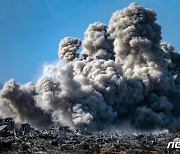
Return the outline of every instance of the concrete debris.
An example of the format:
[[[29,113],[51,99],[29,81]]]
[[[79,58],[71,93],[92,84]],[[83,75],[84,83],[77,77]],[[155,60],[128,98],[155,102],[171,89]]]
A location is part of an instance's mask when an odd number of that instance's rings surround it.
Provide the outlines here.
[[[29,124],[25,123],[20,126],[14,126],[13,121],[8,118],[1,120],[0,133],[0,153],[60,153],[73,153],[77,154],[82,153],[128,153],[147,153],[145,152],[154,153],[176,153],[180,152],[179,149],[167,149],[168,142],[172,141],[180,136],[180,133],[176,133],[172,134],[165,130],[165,131],[156,132],[126,133],[113,131],[99,132],[90,132],[86,129],[82,130],[70,130],[69,127],[61,127],[53,126],[52,128],[43,130],[39,130],[32,128]],[[1,121],[6,121],[6,126],[5,123]]]

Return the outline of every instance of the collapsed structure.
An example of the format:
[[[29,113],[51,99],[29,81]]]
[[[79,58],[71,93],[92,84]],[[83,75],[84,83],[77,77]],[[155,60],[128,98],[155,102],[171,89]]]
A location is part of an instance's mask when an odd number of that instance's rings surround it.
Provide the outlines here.
[[[66,37],[60,42],[58,54],[61,60],[55,64],[45,66],[41,77],[36,84],[31,83],[23,84],[19,84],[12,80],[5,83],[3,88],[0,92],[0,116],[4,117],[13,117],[16,123],[22,123],[27,122],[35,127],[42,128],[50,127],[54,124],[61,126],[68,126],[72,129],[80,129],[85,127],[92,130],[98,130],[118,128],[124,125],[140,130],[167,129],[171,131],[180,131],[180,54],[169,44],[161,42],[161,28],[156,22],[156,13],[149,9],[144,8],[133,2],[129,7],[114,13],[110,21],[108,26],[98,22],[91,24],[85,32],[85,36],[82,42],[79,39]],[[82,50],[79,54],[77,51],[82,44]]]

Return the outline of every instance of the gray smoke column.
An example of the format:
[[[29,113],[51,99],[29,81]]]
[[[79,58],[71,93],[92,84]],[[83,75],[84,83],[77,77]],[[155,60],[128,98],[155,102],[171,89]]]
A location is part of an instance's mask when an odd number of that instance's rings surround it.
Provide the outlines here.
[[[67,61],[70,61],[76,58],[79,55],[76,52],[79,48],[81,45],[81,41],[75,38],[66,37],[65,39],[64,37],[63,41],[62,39],[59,45],[59,51],[58,53],[60,58],[61,58]]]
[[[82,52],[78,53],[77,52],[81,45],[81,41],[79,39],[67,37],[60,42],[59,47],[58,54],[61,60],[53,64],[45,66],[41,77],[36,84],[29,83],[22,85],[17,83],[13,80],[8,81],[0,92],[0,116],[5,117],[10,116],[14,118],[17,123],[27,122],[36,127],[40,128],[53,126],[53,124],[61,126],[68,126],[73,129],[80,129],[85,127],[92,130],[100,130],[112,128],[121,128],[126,125],[138,130],[167,129],[174,132],[180,130],[180,53],[175,51],[175,48],[169,44],[161,42],[161,28],[156,22],[156,13],[149,9],[144,8],[133,2],[130,6],[113,14],[108,26],[98,22],[89,25],[85,33],[84,39],[82,41]]]

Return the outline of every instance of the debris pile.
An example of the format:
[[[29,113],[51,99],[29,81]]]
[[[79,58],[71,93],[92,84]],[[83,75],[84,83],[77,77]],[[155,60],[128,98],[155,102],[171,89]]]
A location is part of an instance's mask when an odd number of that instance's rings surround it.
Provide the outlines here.
[[[99,153],[110,153],[123,152],[128,153],[137,152],[135,153],[142,152],[150,152],[154,153],[158,151],[163,153],[164,152],[168,153],[175,152],[180,152],[179,150],[173,149],[167,149],[168,142],[172,141],[180,135],[180,133],[171,134],[167,131],[168,130],[154,133],[153,132],[149,133],[132,133],[114,132],[116,131],[108,132],[90,132],[86,129],[80,130],[70,130],[69,127],[63,127],[55,126],[49,129],[39,130],[32,128],[28,123],[20,125],[22,126],[9,127],[10,124],[14,126],[13,121],[9,118],[0,121],[5,121],[7,127],[0,130],[0,151],[2,153],[22,152],[29,153],[56,153],[60,152],[65,153]],[[10,132],[4,136],[1,132]]]

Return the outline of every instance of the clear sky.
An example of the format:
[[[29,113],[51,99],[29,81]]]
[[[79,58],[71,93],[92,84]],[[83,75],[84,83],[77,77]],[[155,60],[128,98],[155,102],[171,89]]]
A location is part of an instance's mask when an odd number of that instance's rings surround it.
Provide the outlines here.
[[[174,45],[177,51],[180,51],[180,0],[88,0],[17,0],[0,0],[0,82],[2,83],[12,78],[13,78],[18,82],[24,83],[32,80],[35,81],[45,61],[49,63],[58,60],[57,52],[59,41],[66,36],[76,37],[82,39],[84,32],[90,23],[98,21],[108,24],[110,18],[113,12],[128,6],[132,2],[137,2],[145,7],[150,8],[157,12],[157,21],[162,27],[162,32],[163,40]]]

